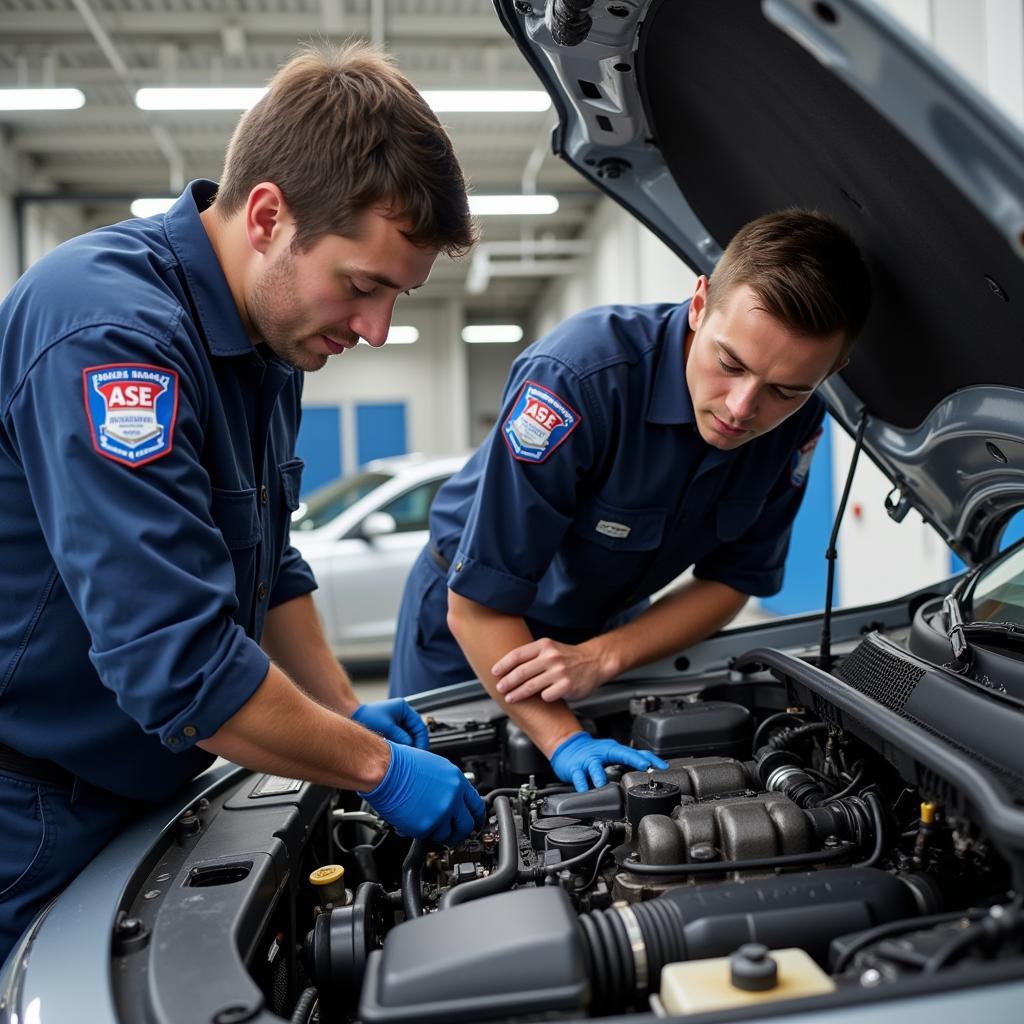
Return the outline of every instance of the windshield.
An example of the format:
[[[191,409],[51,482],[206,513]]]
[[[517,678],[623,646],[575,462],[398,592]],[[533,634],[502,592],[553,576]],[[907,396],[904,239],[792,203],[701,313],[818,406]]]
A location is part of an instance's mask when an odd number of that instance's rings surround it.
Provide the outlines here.
[[[1017,545],[1001,560],[978,575],[971,591],[967,609],[969,620],[984,622],[1001,622],[1024,625],[1024,545]]]
[[[322,527],[392,477],[388,474],[380,472],[366,472],[336,480],[314,491],[292,514],[291,531],[308,531]]]

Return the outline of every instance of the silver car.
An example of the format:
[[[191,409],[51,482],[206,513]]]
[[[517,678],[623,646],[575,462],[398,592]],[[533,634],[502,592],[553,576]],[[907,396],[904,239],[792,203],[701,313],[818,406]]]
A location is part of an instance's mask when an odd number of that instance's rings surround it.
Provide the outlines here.
[[[356,474],[343,477],[313,492],[292,516],[291,539],[313,570],[320,588],[313,595],[334,655],[346,663],[386,661],[390,657],[397,613],[404,583],[412,564],[428,537],[428,512],[438,488],[466,462],[466,455],[435,458],[412,455],[372,461]]]

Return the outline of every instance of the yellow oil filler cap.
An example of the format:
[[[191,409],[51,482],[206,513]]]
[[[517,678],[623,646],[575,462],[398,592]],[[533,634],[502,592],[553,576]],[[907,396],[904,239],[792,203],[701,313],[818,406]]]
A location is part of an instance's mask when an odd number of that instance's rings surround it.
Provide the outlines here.
[[[763,1002],[807,997],[835,992],[835,984],[804,950],[797,948],[771,950],[760,944],[751,943],[741,946],[732,956],[668,964],[661,970],[660,1004],[667,1015],[702,1013],[758,1004]]]
[[[309,874],[309,881],[317,890],[318,898],[322,903],[343,904],[348,902],[348,893],[345,887],[344,880],[345,869],[340,865],[333,864],[321,866]]]

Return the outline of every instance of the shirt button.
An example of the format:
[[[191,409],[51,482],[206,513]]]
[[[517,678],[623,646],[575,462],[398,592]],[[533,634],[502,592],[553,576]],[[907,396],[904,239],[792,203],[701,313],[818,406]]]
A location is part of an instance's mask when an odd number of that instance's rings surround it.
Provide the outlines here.
[[[267,588],[264,582],[260,582],[258,586],[257,592],[257,596],[260,601],[264,600],[267,595]]]
[[[168,738],[168,745],[173,746],[178,746],[181,741],[179,737],[173,736]]]
[[[182,732],[185,736],[190,738],[196,736],[198,732],[197,728],[192,725],[188,725],[183,728]]]
[[[456,572],[460,572],[463,568],[463,562],[459,561],[455,566],[454,568]]]
[[[265,485],[260,488],[260,501],[262,505],[266,505],[269,500],[269,493],[267,488]]]

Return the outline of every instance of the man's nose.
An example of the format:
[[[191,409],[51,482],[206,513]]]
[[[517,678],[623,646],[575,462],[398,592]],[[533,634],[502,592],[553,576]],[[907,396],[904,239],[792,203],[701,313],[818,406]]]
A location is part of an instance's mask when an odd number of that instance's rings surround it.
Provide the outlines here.
[[[726,399],[726,406],[733,419],[739,422],[747,421],[755,415],[756,411],[759,388],[757,381],[751,379],[736,382],[729,392]]]
[[[350,320],[349,326],[351,330],[366,341],[373,347],[380,347],[386,342],[391,323],[394,307],[394,298],[376,303],[361,311]]]

